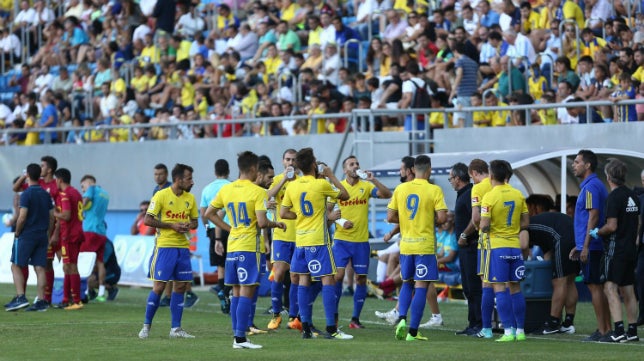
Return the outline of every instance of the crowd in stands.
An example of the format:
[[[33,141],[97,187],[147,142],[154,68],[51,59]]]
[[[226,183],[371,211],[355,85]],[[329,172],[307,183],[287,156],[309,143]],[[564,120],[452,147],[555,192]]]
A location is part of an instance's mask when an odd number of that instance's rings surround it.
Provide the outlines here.
[[[0,48],[4,72],[0,77],[0,120],[2,127],[34,129],[23,133],[4,133],[0,143],[30,145],[46,142],[74,143],[182,138],[281,135],[343,132],[351,126],[346,118],[320,119],[320,115],[379,108],[396,109],[576,102],[580,107],[544,109],[530,112],[501,110],[488,112],[432,113],[412,127],[411,117],[377,116],[375,130],[418,129],[448,127],[637,121],[644,120],[644,104],[590,107],[590,115],[583,103],[592,100],[618,101],[644,98],[644,17],[641,3],[621,0],[535,0],[522,2],[477,0],[409,1],[403,0],[204,0],[73,0],[61,1],[24,0],[14,12],[13,2],[0,1]],[[271,117],[271,122],[246,122],[209,125],[177,124],[185,121],[245,119]],[[100,125],[123,125],[149,124],[130,133],[128,129],[102,129]],[[86,127],[66,132],[40,132],[38,128],[63,126]],[[430,102],[422,102],[424,92],[425,88]],[[179,125],[173,134],[167,124]]]

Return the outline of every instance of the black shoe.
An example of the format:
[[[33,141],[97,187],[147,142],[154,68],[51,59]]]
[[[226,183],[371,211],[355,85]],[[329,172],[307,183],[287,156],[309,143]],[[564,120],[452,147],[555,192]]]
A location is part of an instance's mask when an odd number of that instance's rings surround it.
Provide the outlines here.
[[[302,334],[302,338],[305,339],[309,339],[313,338],[313,335],[311,331],[303,331]]]
[[[119,291],[119,288],[115,286],[112,286],[111,288],[107,290],[108,294],[107,301],[114,301],[118,295]]]
[[[598,341],[598,342],[605,343],[620,343],[627,342],[627,339],[625,334],[617,335],[614,331],[610,331],[601,337]]]
[[[596,331],[586,338],[581,341],[584,342],[595,342],[599,341],[600,337],[601,339],[603,335],[598,331],[600,330],[596,330]]]
[[[639,318],[637,321],[637,326],[641,326],[644,325],[644,316],[643,318]]]
[[[478,330],[469,326],[464,329],[455,333],[455,335],[459,335],[466,336],[473,335],[479,332],[478,331]]]
[[[96,299],[96,298],[98,295],[98,293],[93,289],[89,289],[88,292],[88,296],[90,301]]]
[[[63,309],[70,305],[72,303],[67,302],[67,303],[60,302],[62,303],[55,304],[51,304],[52,308],[59,309]]]
[[[39,300],[34,303],[28,308],[27,307],[26,311],[33,312],[42,312],[46,311],[49,307],[49,303],[47,301],[43,300]]]
[[[549,322],[546,322],[543,327],[542,332],[543,335],[555,334],[560,332],[560,327],[558,324],[554,324]]]
[[[170,298],[166,296],[163,296],[159,303],[159,307],[166,307],[170,306]]]
[[[629,342],[638,342],[639,340],[639,338],[637,334],[633,335],[626,334],[626,341]]]

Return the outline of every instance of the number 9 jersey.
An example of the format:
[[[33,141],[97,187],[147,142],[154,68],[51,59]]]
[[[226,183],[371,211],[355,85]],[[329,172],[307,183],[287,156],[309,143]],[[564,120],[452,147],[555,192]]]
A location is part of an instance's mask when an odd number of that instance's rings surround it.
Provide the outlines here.
[[[445,203],[443,193],[441,188],[435,185],[431,184],[425,179],[416,179],[399,185],[395,188],[390,202],[387,207],[392,210],[397,211],[399,220],[401,237],[400,244],[400,253],[407,255],[413,254],[420,255],[435,254],[435,212],[448,209]]]
[[[494,186],[483,198],[481,204],[481,217],[490,218],[490,248],[520,248],[519,236],[521,215],[529,213],[522,193],[508,184]]]

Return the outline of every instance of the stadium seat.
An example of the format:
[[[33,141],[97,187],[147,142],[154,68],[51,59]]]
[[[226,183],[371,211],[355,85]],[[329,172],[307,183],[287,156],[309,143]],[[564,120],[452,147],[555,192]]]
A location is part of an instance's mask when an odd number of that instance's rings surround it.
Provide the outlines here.
[[[352,23],[356,21],[356,17],[343,17],[342,20],[343,25],[348,26]]]

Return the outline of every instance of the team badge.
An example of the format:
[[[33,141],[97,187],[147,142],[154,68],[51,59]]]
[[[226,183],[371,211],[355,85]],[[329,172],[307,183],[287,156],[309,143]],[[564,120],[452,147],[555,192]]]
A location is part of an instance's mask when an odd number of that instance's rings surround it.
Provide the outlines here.
[[[316,273],[320,272],[321,268],[321,263],[317,260],[312,260],[307,264],[310,273]]]
[[[519,266],[515,271],[515,277],[520,280],[524,278],[525,271],[525,267],[522,265],[523,266]]]
[[[237,269],[238,280],[241,282],[247,281],[246,280],[248,276],[248,272],[243,268],[241,267]]]
[[[428,272],[427,266],[421,264],[416,266],[416,272],[415,270],[416,276],[416,277],[420,278],[424,278],[427,276]]]

